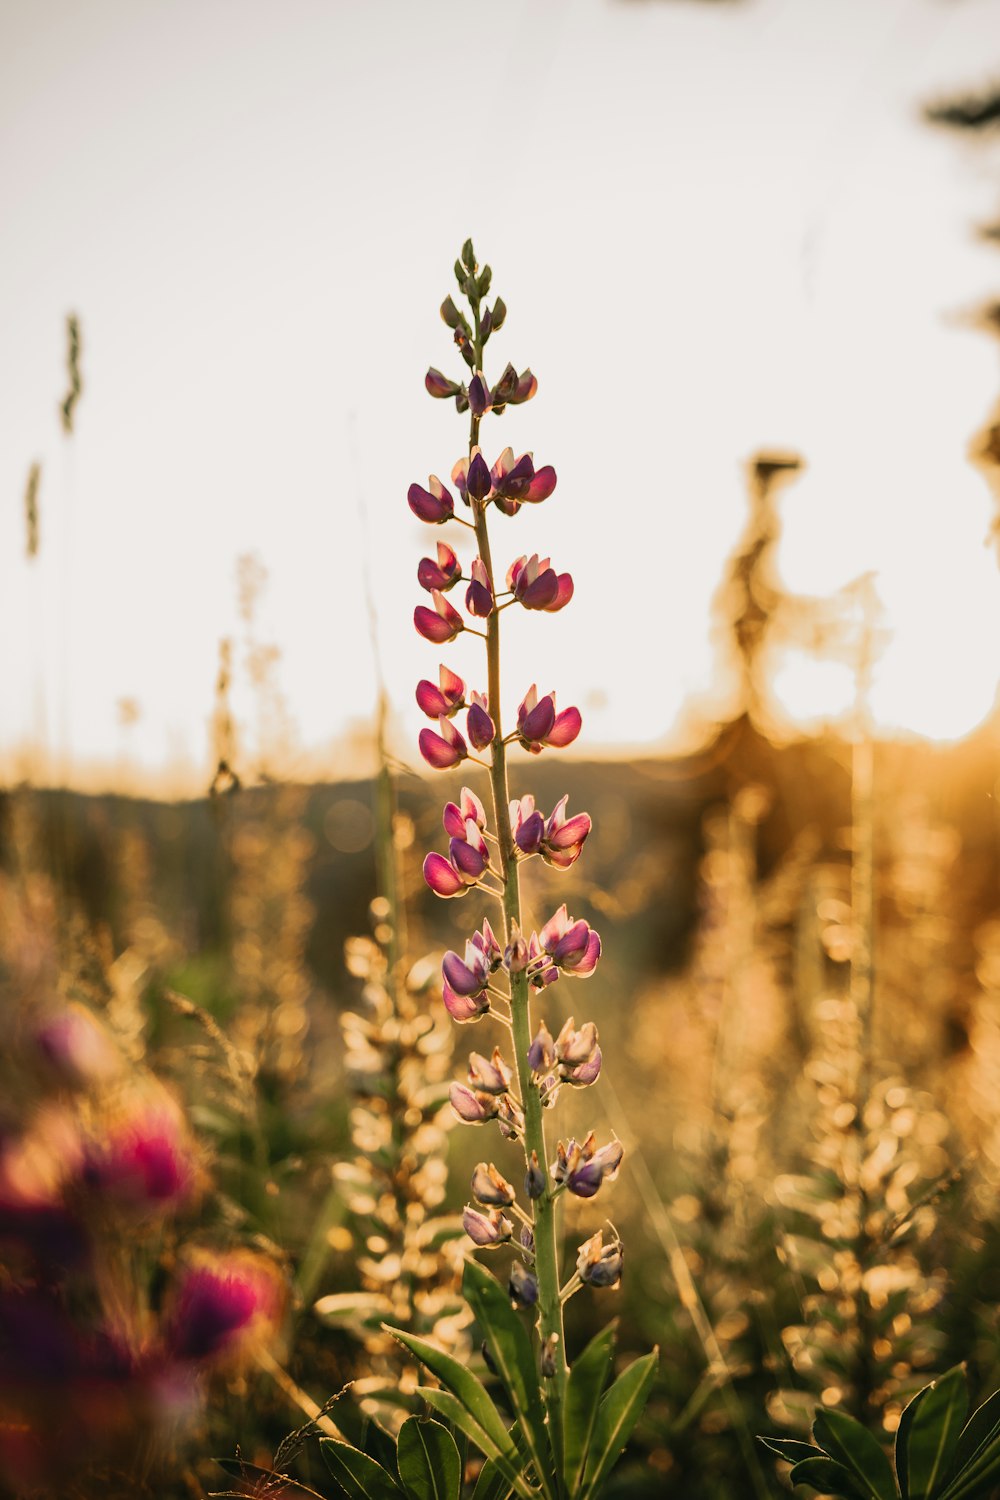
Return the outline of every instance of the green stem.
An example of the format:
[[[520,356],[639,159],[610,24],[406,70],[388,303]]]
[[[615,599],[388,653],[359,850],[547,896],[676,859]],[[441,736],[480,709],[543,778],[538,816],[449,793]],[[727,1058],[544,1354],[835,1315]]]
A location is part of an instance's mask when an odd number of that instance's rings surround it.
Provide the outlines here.
[[[562,1470],[563,1408],[568,1375],[560,1287],[560,1251],[557,1232],[555,1201],[550,1188],[533,1205],[536,1274],[538,1283],[538,1332],[542,1344],[554,1340],[554,1374],[543,1382],[550,1436],[560,1487]],[[523,927],[517,852],[510,820],[505,745],[501,721],[500,617],[495,609],[487,619],[488,704],[495,729],[489,773],[499,849],[499,862],[503,880],[504,943],[510,943],[513,926]],[[512,1031],[516,1071],[525,1117],[523,1148],[527,1160],[534,1151],[543,1165],[548,1163],[541,1101],[528,1064],[531,1035],[530,994],[526,973],[511,975]],[[473,502],[477,544],[492,589],[495,585],[485,503]],[[476,366],[481,369],[482,345],[478,303],[474,304]],[[470,452],[478,444],[479,419],[472,415],[470,427]]]

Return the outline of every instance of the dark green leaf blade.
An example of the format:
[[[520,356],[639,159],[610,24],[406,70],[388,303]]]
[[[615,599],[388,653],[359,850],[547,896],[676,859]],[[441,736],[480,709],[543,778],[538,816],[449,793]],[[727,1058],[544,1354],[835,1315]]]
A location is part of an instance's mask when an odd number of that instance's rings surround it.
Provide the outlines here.
[[[399,1500],[404,1495],[401,1487],[375,1460],[348,1444],[332,1438],[320,1438],[320,1446],[327,1463],[336,1481],[352,1500]]]
[[[610,1374],[615,1338],[615,1325],[610,1324],[595,1336],[572,1365],[566,1389],[564,1418],[563,1457],[564,1486],[567,1494],[575,1495],[582,1480],[594,1430],[597,1422],[601,1397]]]
[[[907,1493],[910,1500],[930,1500],[941,1489],[943,1480],[950,1467],[968,1407],[968,1398],[964,1370],[960,1366],[952,1369],[924,1390],[907,1409],[915,1408],[909,1427],[906,1452]]]
[[[463,1278],[463,1293],[486,1335],[490,1353],[515,1415],[519,1420],[525,1445],[545,1494],[554,1496],[552,1445],[549,1438],[536,1363],[528,1334],[506,1294],[494,1277],[473,1259],[466,1262]]]
[[[983,1443],[964,1467],[956,1471],[941,1494],[940,1500],[969,1500],[994,1488],[1000,1480],[1000,1433],[996,1433]]]
[[[516,1454],[500,1451],[492,1439],[476,1422],[458,1398],[448,1391],[426,1387],[417,1387],[417,1394],[430,1406],[467,1437],[494,1465],[496,1469],[507,1481],[510,1488],[524,1500],[537,1500],[537,1491],[528,1484],[521,1471],[520,1460]]]
[[[857,1421],[843,1413],[835,1411],[817,1411],[813,1431],[814,1440],[833,1458],[843,1465],[859,1482],[862,1493],[877,1500],[896,1500],[897,1492],[894,1478],[889,1460],[874,1436]]]
[[[645,1407],[655,1374],[659,1349],[654,1348],[651,1353],[636,1360],[618,1378],[602,1400],[585,1470],[584,1483],[578,1500],[588,1500],[597,1493],[628,1440]]]
[[[1000,1434],[1000,1390],[974,1411],[962,1430],[953,1456],[951,1477],[959,1473],[988,1441]]]
[[[481,1382],[464,1366],[436,1346],[412,1334],[387,1326],[387,1330],[425,1365],[458,1400],[474,1421],[491,1440],[498,1452],[514,1457],[515,1449],[502,1418]]]
[[[930,1388],[929,1386],[921,1389],[911,1400],[902,1412],[894,1443],[894,1462],[899,1490],[902,1500],[909,1500],[909,1482],[907,1452],[910,1431],[915,1417]]]
[[[459,1500],[461,1484],[461,1462],[457,1446],[450,1432],[440,1423],[411,1417],[403,1424],[398,1436],[397,1459],[399,1475],[409,1500]]]
[[[866,1500],[865,1491],[856,1487],[856,1482],[845,1467],[820,1453],[797,1462],[789,1474],[789,1481],[792,1485],[807,1484],[823,1494],[832,1494],[846,1500]]]

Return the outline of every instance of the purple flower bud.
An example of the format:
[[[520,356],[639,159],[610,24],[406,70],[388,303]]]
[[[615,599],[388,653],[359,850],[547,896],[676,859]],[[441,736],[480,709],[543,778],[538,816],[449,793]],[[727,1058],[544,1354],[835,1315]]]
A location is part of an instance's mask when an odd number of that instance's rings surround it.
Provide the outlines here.
[[[560,1066],[560,1075],[561,1081],[575,1087],[582,1087],[591,1085],[596,1082],[600,1074],[602,1065],[602,1053],[599,1045],[586,1061],[570,1067]]]
[[[469,383],[468,390],[468,399],[471,412],[477,418],[482,418],[491,408],[492,403],[490,391],[480,371],[477,371]]]
[[[454,502],[450,493],[436,476],[430,475],[427,490],[415,483],[410,485],[408,492],[408,502],[411,509],[418,518],[428,523],[439,524],[451,518],[454,512]]]
[[[493,741],[496,733],[494,723],[487,709],[487,702],[484,696],[474,691],[467,719],[467,732],[471,743],[476,750],[485,750]]]
[[[599,1288],[616,1288],[621,1280],[624,1253],[622,1243],[616,1232],[612,1242],[604,1246],[602,1231],[598,1232],[580,1246],[577,1259],[577,1271],[583,1282]]]
[[[534,1262],[535,1250],[535,1239],[533,1229],[530,1224],[523,1224],[519,1236],[519,1241],[522,1254],[529,1265]]]
[[[465,596],[466,607],[470,613],[479,618],[486,618],[494,611],[495,601],[487,570],[481,559],[477,557],[471,564],[471,580]]]
[[[418,565],[417,575],[420,586],[429,592],[434,590],[447,591],[457,583],[461,576],[461,566],[454,550],[445,543],[437,542],[437,561],[424,557]]]
[[[525,1191],[528,1198],[534,1201],[542,1197],[546,1189],[546,1175],[543,1167],[540,1162],[536,1151],[532,1151],[529,1160],[525,1178]]]
[[[453,1019],[459,1024],[467,1024],[480,1020],[490,1009],[490,1001],[485,991],[469,996],[463,996],[454,991],[447,981],[442,981],[442,996],[445,1007]]]
[[[542,1021],[530,1045],[527,1056],[529,1066],[536,1077],[541,1077],[550,1071],[555,1066],[556,1060],[553,1039],[544,1021]]]
[[[516,1197],[514,1187],[501,1176],[494,1164],[481,1162],[474,1169],[471,1186],[473,1197],[481,1204],[489,1206],[507,1207],[513,1204]]]
[[[470,942],[466,944],[465,962],[456,952],[449,950],[445,955],[442,962],[442,972],[444,978],[459,995],[474,995],[484,988],[489,972],[489,965],[478,948]]]
[[[564,1183],[569,1191],[582,1198],[590,1198],[596,1194],[605,1178],[611,1181],[615,1179],[625,1150],[616,1138],[607,1145],[597,1150],[593,1131],[581,1144],[572,1138],[568,1143],[558,1142],[557,1158],[551,1169],[556,1183]]]
[[[484,919],[481,931],[474,934],[470,941],[481,952],[489,967],[489,973],[493,972],[500,967],[502,960],[502,955],[499,943],[488,920]]]
[[[461,839],[452,837],[449,847],[449,856],[452,864],[461,877],[469,884],[476,883],[488,865],[488,851],[481,840],[478,844],[465,838]]]
[[[447,859],[439,853],[433,852],[427,855],[423,864],[423,873],[425,881],[434,893],[443,898],[452,898],[464,895],[470,888]]]
[[[432,598],[435,606],[433,610],[421,605],[415,609],[413,618],[415,627],[420,635],[435,644],[444,644],[454,639],[465,627],[461,616],[439,590],[432,590]]]
[[[592,822],[589,814],[581,813],[569,819],[564,818],[568,797],[564,796],[557,805],[546,824],[541,851],[543,859],[552,867],[562,870],[570,868],[580,856],[584,843],[591,832]]]
[[[483,500],[489,495],[492,488],[492,480],[489,469],[479,449],[475,448],[469,465],[466,483],[468,495],[477,500]]]
[[[458,764],[468,756],[468,748],[466,742],[450,720],[443,716],[439,719],[440,735],[426,728],[420,731],[418,742],[422,757],[435,769],[448,769]]]
[[[563,608],[571,600],[574,591],[573,580],[569,573],[557,575],[551,567],[549,559],[534,554],[529,558],[525,554],[514,561],[507,572],[507,584],[515,599],[527,609],[555,612]]]
[[[498,1116],[499,1108],[497,1099],[490,1095],[477,1093],[465,1085],[454,1082],[450,1085],[449,1097],[452,1107],[459,1119],[466,1123],[481,1124]]]
[[[445,399],[457,393],[459,387],[434,367],[430,367],[425,376],[425,388],[431,396],[437,399]]]
[[[536,1305],[539,1291],[537,1277],[532,1271],[528,1270],[520,1260],[515,1259],[511,1265],[508,1284],[508,1294],[515,1307],[530,1308]]]
[[[589,977],[595,970],[601,951],[600,937],[585,921],[569,919],[565,903],[544,926],[539,936],[539,943],[542,951],[550,956],[553,964],[571,976],[580,978]]]
[[[562,748],[573,742],[579,734],[582,723],[578,708],[572,707],[557,714],[554,692],[539,699],[534,683],[518,708],[517,731],[521,745],[533,753],[539,753],[543,745]]]
[[[506,1094],[512,1079],[511,1069],[506,1065],[498,1048],[495,1048],[491,1058],[487,1059],[476,1052],[469,1053],[469,1082],[473,1089],[492,1095],[499,1096]]]
[[[524,1130],[524,1116],[522,1108],[508,1093],[500,1098],[497,1114],[498,1127],[505,1139],[518,1140],[522,1137]]]
[[[439,670],[439,687],[427,680],[420,680],[416,690],[416,701],[421,710],[430,718],[450,717],[464,705],[466,685],[460,677],[442,664]]]
[[[513,1225],[499,1209],[494,1209],[485,1215],[467,1205],[463,1213],[463,1228],[476,1245],[481,1248],[493,1248],[510,1241],[513,1234]]]

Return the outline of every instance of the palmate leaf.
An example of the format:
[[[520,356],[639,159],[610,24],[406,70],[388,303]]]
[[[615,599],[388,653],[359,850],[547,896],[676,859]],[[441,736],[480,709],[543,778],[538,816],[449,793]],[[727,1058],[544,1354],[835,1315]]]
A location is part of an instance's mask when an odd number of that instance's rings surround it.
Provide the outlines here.
[[[486,1336],[490,1355],[521,1428],[524,1445],[546,1496],[554,1496],[552,1445],[549,1438],[536,1363],[528,1334],[506,1294],[494,1277],[475,1261],[469,1260],[464,1267],[463,1292]]]
[[[964,1370],[956,1367],[925,1388],[906,1410],[913,1413],[907,1424],[904,1500],[933,1500],[943,1486],[943,1480],[949,1470],[967,1412],[968,1400]]]
[[[333,1476],[351,1500],[401,1500],[405,1493],[399,1483],[376,1461],[349,1444],[326,1437],[320,1439],[320,1447]]]
[[[459,1500],[462,1468],[459,1452],[451,1433],[440,1423],[410,1417],[399,1431],[397,1454],[398,1472],[409,1500]]]
[[[611,1324],[595,1336],[572,1365],[567,1383],[564,1414],[563,1469],[564,1488],[568,1495],[575,1495],[582,1480],[594,1430],[597,1422],[601,1397],[610,1374],[615,1338],[615,1325]]]
[[[857,1421],[843,1413],[835,1411],[818,1411],[813,1425],[813,1438],[826,1453],[844,1467],[854,1478],[866,1500],[896,1500],[897,1492],[890,1462],[875,1437]]]
[[[655,1374],[659,1349],[654,1348],[651,1353],[634,1361],[613,1384],[601,1402],[584,1474],[584,1482],[578,1500],[587,1500],[596,1495],[628,1440],[645,1407]]]

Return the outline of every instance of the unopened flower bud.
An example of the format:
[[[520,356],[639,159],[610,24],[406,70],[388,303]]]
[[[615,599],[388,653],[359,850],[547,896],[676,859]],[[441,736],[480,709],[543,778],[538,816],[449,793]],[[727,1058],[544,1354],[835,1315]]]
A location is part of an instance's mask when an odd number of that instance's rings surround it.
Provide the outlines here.
[[[492,327],[494,332],[499,330],[502,327],[506,317],[507,310],[502,298],[497,297],[492,310]]]
[[[461,576],[461,565],[454,550],[445,543],[438,542],[436,547],[437,559],[423,558],[418,565],[417,575],[420,586],[429,592],[434,590],[447,591],[457,583]]]
[[[590,977],[596,968],[601,952],[600,936],[584,921],[570,918],[564,903],[543,927],[538,939],[541,950],[550,957],[554,965],[572,977],[581,978]]]
[[[467,719],[467,732],[471,743],[475,749],[480,751],[486,749],[494,740],[496,732],[494,722],[487,709],[487,701],[483,695],[473,692]]]
[[[487,570],[481,558],[477,557],[471,564],[471,579],[465,597],[466,607],[471,614],[479,618],[486,618],[493,613],[495,605],[494,595]]]
[[[504,951],[503,962],[504,967],[509,974],[518,974],[524,971],[528,963],[528,947],[517,923],[512,921],[511,928],[511,940]]]
[[[471,819],[480,830],[485,830],[487,822],[485,810],[481,801],[468,787],[462,787],[459,804],[449,803],[445,806],[442,820],[445,831],[452,837],[466,837],[467,823]]]
[[[527,1058],[529,1066],[536,1077],[540,1077],[551,1071],[557,1060],[552,1037],[544,1021],[542,1021],[529,1047]]]
[[[477,269],[477,264],[474,253],[473,244],[471,238],[467,238],[462,247],[461,257],[462,264],[469,273],[474,274]]]
[[[519,1240],[522,1254],[529,1265],[534,1264],[535,1252],[535,1240],[533,1228],[530,1224],[523,1224],[520,1231]]]
[[[478,278],[477,285],[477,291],[480,299],[484,298],[487,294],[490,288],[492,277],[492,269],[487,263],[483,268]]]
[[[446,717],[439,718],[440,735],[426,728],[420,731],[418,738],[420,752],[429,765],[436,769],[448,769],[458,764],[468,756],[468,747],[462,735]]]
[[[482,1205],[502,1207],[507,1207],[513,1204],[516,1196],[513,1186],[503,1178],[493,1163],[480,1162],[476,1167],[472,1177],[471,1188],[473,1197]]]
[[[577,1259],[577,1271],[583,1282],[599,1288],[616,1288],[620,1282],[623,1268],[624,1248],[616,1231],[610,1244],[604,1245],[602,1230],[598,1232],[580,1246]]]
[[[463,326],[466,320],[455,304],[450,294],[441,305],[440,314],[447,326],[453,330]]]
[[[440,524],[450,519],[454,511],[454,502],[450,493],[435,475],[430,475],[426,489],[415,483],[410,485],[407,498],[410,508],[419,519],[430,524]]]
[[[597,1030],[594,1022],[586,1022],[580,1029],[576,1031],[574,1018],[570,1017],[563,1026],[554,1044],[555,1056],[562,1065],[573,1067],[590,1060],[597,1047]]]
[[[462,1221],[464,1230],[479,1248],[494,1248],[509,1241],[513,1234],[513,1224],[499,1209],[490,1210],[486,1215],[469,1206],[464,1209]]]
[[[506,1095],[513,1077],[511,1070],[502,1058],[499,1048],[495,1048],[491,1058],[487,1059],[476,1052],[470,1053],[468,1074],[470,1084],[473,1089],[494,1095]]]
[[[466,479],[466,493],[475,500],[483,500],[489,495],[492,488],[492,480],[490,471],[480,450],[476,448],[469,463]],[[470,389],[470,406],[471,404],[471,387]]]
[[[520,1105],[514,1100],[510,1094],[505,1094],[500,1099],[497,1114],[498,1126],[502,1135],[508,1140],[519,1140],[523,1136],[524,1128],[524,1114]]]
[[[414,625],[420,635],[435,644],[444,644],[454,639],[465,627],[461,616],[439,590],[431,590],[434,610],[422,605],[415,608],[413,617]]]
[[[457,393],[459,387],[434,367],[430,367],[425,376],[425,388],[431,396],[437,399],[446,399]]]
[[[546,1175],[543,1167],[540,1162],[536,1151],[532,1151],[529,1160],[525,1178],[525,1193],[533,1201],[542,1197],[546,1189]]]
[[[490,1010],[490,1002],[485,990],[467,997],[459,994],[443,979],[442,984],[442,996],[445,1007],[452,1018],[459,1024],[467,1024],[477,1021]]]
[[[449,1097],[451,1105],[459,1119],[466,1123],[481,1124],[498,1115],[498,1101],[491,1095],[477,1093],[463,1084],[454,1081],[450,1086]]]
[[[416,690],[416,701],[421,710],[430,718],[450,717],[464,706],[466,689],[466,685],[463,679],[442,664],[439,670],[439,684],[437,685],[428,680],[420,680]]]
[[[572,707],[557,713],[555,696],[552,692],[539,699],[534,683],[517,710],[517,732],[521,745],[532,753],[539,753],[544,746],[564,748],[576,739],[580,731],[582,720],[578,708]]]
[[[508,1293],[515,1306],[523,1308],[530,1308],[536,1305],[538,1298],[538,1277],[516,1258],[511,1265],[508,1284]]]
[[[443,898],[453,898],[465,895],[471,887],[463,878],[448,859],[435,851],[426,856],[423,865],[423,874],[425,882],[436,895]]]
[[[551,1169],[556,1183],[564,1183],[570,1192],[582,1198],[594,1197],[605,1178],[614,1181],[625,1151],[620,1142],[615,1138],[607,1145],[597,1150],[593,1132],[581,1143],[571,1138],[568,1143],[558,1142],[557,1158]]]
[[[474,417],[481,418],[491,409],[492,401],[490,390],[480,371],[476,371],[468,386],[468,397],[470,409]]]

